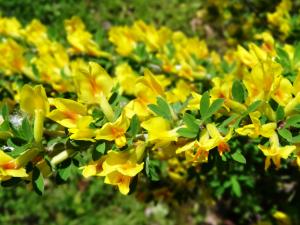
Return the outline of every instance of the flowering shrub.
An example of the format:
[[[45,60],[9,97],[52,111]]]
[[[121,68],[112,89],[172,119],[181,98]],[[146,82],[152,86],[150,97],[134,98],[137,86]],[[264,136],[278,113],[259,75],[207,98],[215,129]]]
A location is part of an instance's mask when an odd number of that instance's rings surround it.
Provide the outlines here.
[[[0,118],[0,180],[3,186],[13,186],[23,182],[41,195],[44,190],[44,181],[49,177],[54,177],[65,182],[76,168],[84,177],[101,176],[106,184],[116,186],[123,195],[136,191],[139,198],[159,197],[168,201],[180,193],[183,199],[198,189],[208,191],[207,199],[225,199],[231,195],[236,202],[242,197],[246,200],[240,207],[252,210],[256,213],[262,213],[264,209],[259,203],[248,200],[268,173],[273,173],[274,179],[287,174],[293,190],[286,193],[291,199],[297,192],[300,161],[300,113],[300,44],[285,42],[291,33],[290,17],[291,1],[283,0],[274,11],[266,14],[270,28],[254,35],[258,42],[226,49],[223,53],[208,49],[205,41],[165,27],[158,28],[139,20],[128,26],[112,26],[108,33],[109,47],[101,48],[78,16],[64,21],[66,40],[59,42],[49,37],[46,26],[36,19],[24,27],[14,18],[0,17],[0,51],[2,55],[0,62],[1,81]],[[290,222],[286,214],[277,210],[273,218]],[[280,34],[278,39],[273,38],[272,31],[277,30]],[[254,215],[248,214],[245,219]]]

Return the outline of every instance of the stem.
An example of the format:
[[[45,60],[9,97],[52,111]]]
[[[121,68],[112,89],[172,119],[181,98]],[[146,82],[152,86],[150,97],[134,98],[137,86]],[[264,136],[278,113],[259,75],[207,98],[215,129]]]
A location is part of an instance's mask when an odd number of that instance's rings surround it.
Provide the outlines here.
[[[43,130],[44,116],[44,112],[41,110],[35,110],[34,127],[34,138],[37,143],[41,142],[43,135]]]
[[[62,162],[71,156],[74,152],[74,150],[68,149],[65,150],[56,155],[51,159],[51,163],[52,165],[56,165]]]
[[[104,94],[101,94],[100,97],[100,106],[104,114],[108,121],[113,122],[114,118],[114,113],[111,107]]]

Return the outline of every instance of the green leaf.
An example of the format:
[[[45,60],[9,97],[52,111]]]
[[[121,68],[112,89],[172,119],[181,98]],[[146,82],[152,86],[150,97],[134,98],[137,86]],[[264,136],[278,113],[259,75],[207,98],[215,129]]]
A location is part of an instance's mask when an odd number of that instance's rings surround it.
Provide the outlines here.
[[[28,149],[32,146],[32,143],[27,143],[23,145],[20,146],[15,144],[10,137],[7,141],[7,144],[8,146],[13,148],[14,150],[8,154],[12,156],[12,157],[16,157],[20,155],[22,154],[20,153],[22,153]]]
[[[262,101],[261,100],[257,100],[259,101],[256,101],[250,105],[249,106],[245,112],[242,114],[247,114],[245,115],[249,114],[249,113],[254,111],[261,105]]]
[[[97,146],[94,150],[92,154],[92,157],[94,161],[98,160],[101,156],[105,154],[106,150],[106,143],[104,142],[98,145]]]
[[[33,130],[32,126],[29,122],[27,118],[25,118],[22,120],[22,124],[18,131],[18,136],[24,140],[28,141],[29,142],[33,140]]]
[[[206,92],[202,95],[200,103],[200,112],[201,118],[203,118],[207,117],[207,115],[209,108],[210,101],[209,97],[209,93],[207,92]]]
[[[300,115],[295,115],[290,117],[286,120],[286,122],[285,127],[293,127],[300,128]]]
[[[189,129],[193,131],[198,132],[199,128],[199,125],[196,119],[193,115],[186,113],[185,113],[183,117],[183,120],[185,124]]]
[[[278,131],[279,135],[288,141],[291,142],[292,138],[292,134],[288,129],[284,128],[282,129],[278,129]]]
[[[159,176],[157,172],[159,165],[159,161],[157,160],[151,160],[149,156],[149,154],[148,152],[145,162],[145,171],[148,178],[153,181],[157,181],[160,180]]]
[[[220,98],[218,99],[217,99],[213,102],[209,108],[208,113],[208,117],[210,117],[219,110],[222,106],[224,102],[224,99]]]
[[[298,43],[297,44],[295,48],[294,54],[293,61],[294,66],[299,66],[300,62],[300,42]]]
[[[232,93],[233,99],[241,103],[243,103],[245,99],[245,90],[243,85],[241,81],[237,80],[236,79],[233,83],[232,88]]]
[[[231,184],[233,193],[238,197],[241,197],[241,188],[236,176],[232,176],[230,180],[231,180]]]
[[[300,104],[299,104],[295,106],[294,109],[295,111],[300,112]]]
[[[296,135],[298,136],[292,137],[292,143],[296,144],[299,143],[300,143],[300,135]]]
[[[148,107],[151,111],[152,111],[157,115],[162,117],[168,120],[172,120],[172,117],[169,105],[163,98],[159,97],[157,97],[157,105],[153,104],[149,104]]]
[[[232,114],[230,117],[223,121],[219,128],[222,129],[223,129],[232,122],[240,116],[237,114]]]
[[[279,47],[277,48],[276,49],[278,57],[277,60],[284,68],[290,69],[291,68],[291,64],[289,56],[287,52],[283,49]]]
[[[245,157],[241,154],[242,153],[238,151],[236,152],[235,153],[231,155],[234,160],[240,163],[245,164],[246,164],[246,160]]]
[[[37,194],[42,195],[43,195],[44,191],[44,180],[42,175],[39,169],[35,167],[33,168],[32,179],[32,184],[33,188]]]
[[[177,132],[180,136],[188,138],[195,138],[197,136],[198,132],[199,131],[195,131],[188,129],[190,128],[181,128],[177,130]]]
[[[58,173],[61,179],[65,181],[70,177],[72,170],[73,166],[72,161],[72,159],[68,159],[64,161],[59,165],[58,172]]]
[[[138,116],[135,114],[131,119],[130,127],[128,133],[129,133],[131,137],[135,137],[138,133],[140,129],[140,124]]]
[[[1,113],[0,116],[3,118],[0,118],[4,120],[3,121],[0,126],[0,131],[9,131],[10,127],[9,122],[9,113],[7,105],[5,105],[7,104],[3,105],[1,109]]]
[[[106,150],[106,145],[107,144],[103,143],[101,144],[96,147],[96,151],[102,154],[105,154]]]
[[[285,109],[281,106],[278,106],[276,112],[276,120],[279,121],[283,120],[285,115],[284,110]]]

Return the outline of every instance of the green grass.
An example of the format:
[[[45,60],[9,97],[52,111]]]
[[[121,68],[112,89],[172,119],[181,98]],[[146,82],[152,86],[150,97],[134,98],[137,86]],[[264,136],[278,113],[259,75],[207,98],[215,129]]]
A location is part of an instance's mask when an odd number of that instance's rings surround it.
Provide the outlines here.
[[[153,224],[147,222],[148,218],[155,222],[160,222],[157,224],[167,224],[165,220],[157,213],[152,216],[152,218],[146,217],[145,212],[146,205],[136,200],[135,196],[123,196],[110,186],[103,184],[103,179],[97,179],[85,180],[79,179],[76,183],[73,179],[70,183],[52,187],[52,182],[48,183],[46,190],[42,197],[33,192],[23,187],[3,188],[0,189],[0,224],[5,224],[24,225],[35,224],[62,225],[66,224],[70,225],[85,224],[91,225],[95,224],[118,225],[126,224],[131,225]]]

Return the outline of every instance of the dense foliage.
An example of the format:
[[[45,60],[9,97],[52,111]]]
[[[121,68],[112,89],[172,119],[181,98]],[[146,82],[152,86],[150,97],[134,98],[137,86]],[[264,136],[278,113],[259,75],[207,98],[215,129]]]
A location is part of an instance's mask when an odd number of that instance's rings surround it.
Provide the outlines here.
[[[243,5],[233,1],[209,1],[205,4],[191,4],[197,12],[193,33],[197,32],[199,23],[206,29],[207,41],[196,36],[190,37],[183,32],[137,20],[125,25],[118,22],[106,26],[107,32],[94,26],[91,33],[80,17],[76,16],[67,19],[55,28],[45,25],[37,18],[26,24],[13,17],[0,18],[0,125],[0,180],[3,187],[27,186],[40,195],[44,194],[45,187],[68,182],[72,184],[75,173],[95,179],[103,179],[105,183],[116,187],[124,196],[133,192],[140,201],[161,201],[175,209],[174,216],[184,224],[178,213],[189,206],[199,207],[203,214],[208,213],[201,209],[215,208],[223,218],[229,218],[238,224],[298,224],[299,220],[300,114],[300,47],[297,29],[300,19],[295,13],[298,4],[288,0],[283,0],[268,11],[253,12],[250,7],[238,14]],[[260,5],[255,0],[254,8]],[[4,7],[11,7],[9,2]]]

